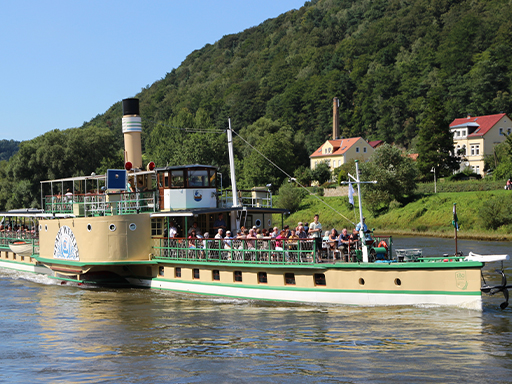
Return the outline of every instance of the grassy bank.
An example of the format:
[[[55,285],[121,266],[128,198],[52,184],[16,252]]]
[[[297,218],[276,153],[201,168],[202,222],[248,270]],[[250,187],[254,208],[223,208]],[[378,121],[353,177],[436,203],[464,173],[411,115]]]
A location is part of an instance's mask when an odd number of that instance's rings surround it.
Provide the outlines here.
[[[444,237],[453,237],[454,231],[452,224],[453,203],[457,203],[457,212],[460,227],[458,238],[489,240],[512,240],[512,226],[503,226],[495,230],[486,230],[484,226],[480,211],[484,202],[493,198],[501,198],[512,194],[512,191],[498,190],[492,191],[448,192],[433,194],[426,194],[403,207],[392,208],[385,214],[375,217],[363,209],[368,227],[373,228],[379,233]],[[285,218],[285,224],[296,226],[299,221],[312,222],[314,214],[318,212],[324,231],[335,227],[338,231],[345,227],[350,228],[359,221],[359,213],[357,203],[353,210],[348,208],[348,197],[319,197],[336,210],[332,209],[313,196],[308,196],[302,201],[299,211]],[[340,212],[346,219],[334,210]]]

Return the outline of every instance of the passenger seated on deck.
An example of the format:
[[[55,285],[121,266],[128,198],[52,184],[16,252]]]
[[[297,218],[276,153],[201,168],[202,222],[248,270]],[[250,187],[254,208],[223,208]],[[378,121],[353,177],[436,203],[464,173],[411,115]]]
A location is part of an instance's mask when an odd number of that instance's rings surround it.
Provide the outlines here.
[[[351,241],[357,245],[357,243],[359,240],[359,233],[354,227],[353,232],[350,236]]]
[[[330,233],[328,238],[329,250],[335,250],[337,249],[338,239],[338,235],[336,229],[333,228]]]
[[[195,231],[197,235],[202,235],[202,232],[198,226],[197,222],[194,222],[192,226],[192,227],[189,228],[188,232],[189,236],[192,232],[193,231]]]
[[[284,244],[283,240],[286,239],[286,235],[284,230],[281,230],[281,231],[277,237],[276,238],[275,249],[278,250],[283,250],[283,246]]]
[[[297,230],[297,234],[300,239],[304,239],[308,238],[308,235],[305,229],[302,225],[299,225]]]
[[[340,246],[343,250],[344,253],[347,253],[349,248],[356,240],[353,239],[351,234],[350,236],[348,233],[347,228],[343,228],[342,232],[339,237],[339,242]]]
[[[189,243],[188,241],[189,248],[196,248],[196,240],[198,239],[195,230],[192,230],[192,231],[189,237]]]
[[[232,242],[231,231],[227,231],[226,234],[226,235],[223,241],[224,245],[224,249],[231,249],[232,247]]]

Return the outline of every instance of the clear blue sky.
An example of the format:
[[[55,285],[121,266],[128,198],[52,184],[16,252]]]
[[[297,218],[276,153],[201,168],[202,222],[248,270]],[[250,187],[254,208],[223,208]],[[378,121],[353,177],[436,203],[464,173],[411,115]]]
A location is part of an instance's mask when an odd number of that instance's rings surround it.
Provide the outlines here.
[[[189,53],[230,34],[237,33],[290,10],[300,8],[305,0],[259,0],[255,1],[235,0],[196,1],[158,0],[137,1],[129,0],[51,0],[47,1],[3,0],[0,17],[0,139],[29,140],[50,130],[78,127],[98,114],[102,114],[116,102],[135,95],[144,87],[164,77],[166,73],[179,66]]]

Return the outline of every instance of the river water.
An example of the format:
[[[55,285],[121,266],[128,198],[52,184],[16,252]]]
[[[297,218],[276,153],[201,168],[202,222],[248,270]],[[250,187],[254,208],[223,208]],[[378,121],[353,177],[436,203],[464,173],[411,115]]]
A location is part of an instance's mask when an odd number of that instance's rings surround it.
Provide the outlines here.
[[[136,289],[102,289],[63,285],[45,277],[0,269],[0,382],[19,383],[167,383],[244,383],[267,382],[294,383],[349,383],[442,382],[503,383],[512,381],[512,309],[499,310],[504,295],[484,296],[484,311],[434,307],[360,307],[293,304],[218,298]],[[394,240],[394,248],[416,247],[421,244],[425,254],[454,253],[453,240],[400,238]],[[484,253],[512,253],[512,243],[459,241],[459,249]],[[484,276],[494,282],[500,280],[494,272],[495,265],[485,269]],[[511,261],[504,265],[512,282]]]

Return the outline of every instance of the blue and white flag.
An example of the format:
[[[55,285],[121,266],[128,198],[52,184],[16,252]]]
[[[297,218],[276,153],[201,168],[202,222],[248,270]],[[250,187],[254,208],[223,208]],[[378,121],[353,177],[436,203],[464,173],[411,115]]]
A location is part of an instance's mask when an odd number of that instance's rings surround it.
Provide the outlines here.
[[[352,205],[354,205],[354,197],[353,199],[354,190],[351,182],[349,182],[348,194],[349,202]]]
[[[453,217],[452,224],[456,230],[457,231],[459,231],[459,227],[458,218],[456,212],[456,204],[453,204]]]

